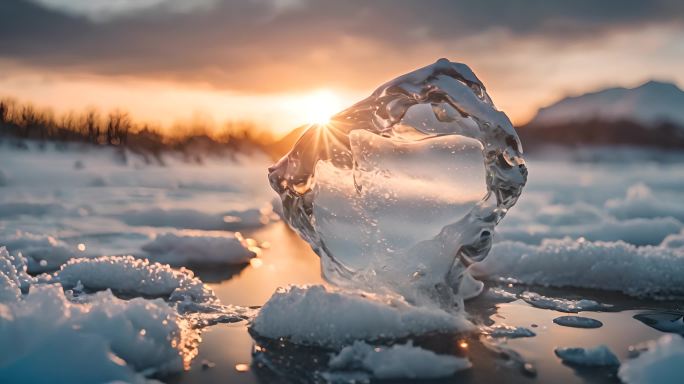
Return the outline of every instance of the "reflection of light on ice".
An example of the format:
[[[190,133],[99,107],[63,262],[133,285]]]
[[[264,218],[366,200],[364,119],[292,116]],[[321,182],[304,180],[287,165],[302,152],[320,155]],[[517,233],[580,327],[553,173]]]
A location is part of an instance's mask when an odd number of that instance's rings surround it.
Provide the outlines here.
[[[261,259],[257,258],[254,258],[250,260],[250,265],[255,268],[258,268],[262,266],[263,265],[263,261]]]

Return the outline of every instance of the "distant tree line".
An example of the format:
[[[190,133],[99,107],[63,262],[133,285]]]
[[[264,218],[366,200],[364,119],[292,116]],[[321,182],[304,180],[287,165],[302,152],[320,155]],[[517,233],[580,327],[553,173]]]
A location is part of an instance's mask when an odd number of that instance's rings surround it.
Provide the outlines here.
[[[646,125],[632,120],[608,121],[597,119],[592,120],[554,124],[530,124],[516,128],[524,147],[529,148],[550,144],[579,147],[588,145],[611,146],[620,145],[625,146],[648,147],[668,149],[679,149],[684,148],[684,127],[674,123],[666,121],[650,125]]]
[[[97,146],[109,146],[129,149],[135,152],[148,153],[157,156],[164,151],[180,151],[186,153],[194,151],[209,152],[234,151],[245,151],[264,148],[274,141],[269,133],[250,122],[228,122],[218,128],[204,122],[194,121],[183,124],[176,124],[167,130],[145,123],[135,122],[126,111],[114,110],[104,114],[94,109],[89,109],[81,113],[68,113],[57,116],[51,110],[37,108],[30,104],[17,102],[11,99],[0,99],[0,137],[39,141],[42,142],[51,141],[63,143],[85,143]]]

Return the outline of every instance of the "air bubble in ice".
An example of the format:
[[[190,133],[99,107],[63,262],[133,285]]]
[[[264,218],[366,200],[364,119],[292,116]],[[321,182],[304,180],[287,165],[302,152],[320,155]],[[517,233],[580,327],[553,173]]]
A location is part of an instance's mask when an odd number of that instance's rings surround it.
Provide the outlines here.
[[[435,304],[448,309],[459,309],[463,299],[478,294],[483,286],[466,272],[467,265],[485,258],[490,248],[494,228],[518,198],[526,181],[527,173],[518,136],[506,115],[495,107],[481,82],[466,65],[441,59],[435,63],[397,78],[379,87],[371,96],[334,116],[329,124],[312,126],[306,130],[288,154],[269,169],[270,183],[282,198],[284,219],[307,241],[321,258],[324,278],[337,285],[400,294],[411,302]]]

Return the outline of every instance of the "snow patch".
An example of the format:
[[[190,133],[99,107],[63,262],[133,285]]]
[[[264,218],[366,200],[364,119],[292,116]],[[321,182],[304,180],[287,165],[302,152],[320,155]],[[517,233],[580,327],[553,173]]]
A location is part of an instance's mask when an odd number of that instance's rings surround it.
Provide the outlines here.
[[[27,264],[26,259],[20,255],[10,255],[6,247],[0,245],[0,275],[5,277],[1,282],[12,286],[22,290],[27,290],[30,284],[34,282],[35,278],[27,274]],[[4,288],[4,289],[13,291],[13,288]]]
[[[171,301],[211,302],[217,301],[214,292],[200,280],[194,276],[193,272],[184,268],[177,270],[173,269],[169,266],[151,262],[144,259],[137,259],[131,256],[103,256],[98,258],[88,259],[72,259],[54,274],[54,281],[60,282],[64,287],[69,288],[76,286],[80,282],[86,289],[101,290],[109,289],[126,294],[137,296],[163,297]]]
[[[251,329],[261,336],[274,339],[286,338],[295,343],[313,345],[338,347],[359,340],[393,339],[433,332],[446,332],[471,331],[474,326],[459,314],[450,314],[438,308],[412,306],[399,298],[358,292],[347,292],[318,285],[312,286],[291,286],[285,289],[279,289],[261,309],[251,325]]]
[[[610,199],[605,204],[606,211],[619,219],[643,218],[672,217],[684,222],[684,206],[682,206],[680,198],[671,200],[665,199],[655,195],[649,187],[642,183],[638,183],[628,188],[625,199]]]
[[[222,213],[207,213],[191,209],[170,209],[155,208],[143,210],[133,210],[122,213],[118,216],[124,223],[134,226],[169,227],[183,229],[216,230],[236,231],[261,227],[269,222],[270,216],[263,214],[261,209],[254,208],[241,211],[230,211]]]
[[[243,243],[233,234],[228,234],[220,236],[180,235],[172,233],[166,233],[158,236],[152,241],[142,246],[142,250],[148,253],[148,258],[153,261],[169,264],[173,266],[182,266],[202,264],[243,264],[248,263],[255,253],[247,249]]]
[[[607,217],[602,220],[584,224],[570,225],[545,225],[534,222],[530,224],[523,224],[512,227],[505,227],[497,232],[504,240],[524,242],[530,244],[537,244],[547,239],[558,239],[568,237],[576,239],[582,238],[591,241],[623,241],[635,245],[656,245],[660,243],[669,235],[680,232],[683,227],[680,221],[671,217],[639,218],[620,220],[611,217]]]
[[[621,241],[613,242],[594,242],[566,238],[561,240],[551,239],[545,240],[539,245],[530,245],[518,242],[503,241],[494,245],[488,258],[472,267],[471,272],[476,276],[494,278],[512,278],[524,283],[548,286],[569,286],[619,291],[632,296],[657,298],[676,297],[684,296],[684,248],[668,248],[661,245],[637,247]]]
[[[110,291],[101,292],[83,299],[79,303],[68,301],[60,285],[38,285],[32,287],[25,298],[5,304],[0,304],[0,344],[13,347],[0,349],[0,376],[9,382],[45,382],[47,376],[51,382],[106,382],[117,380],[132,382],[143,382],[139,373],[147,375],[182,371],[196,354],[200,335],[171,308],[161,300],[148,300],[137,298],[127,301],[116,298]],[[77,348],[64,348],[75,344]]]
[[[58,269],[60,266],[79,253],[76,248],[68,245],[61,240],[52,236],[48,235],[17,231],[16,233],[3,237],[0,233],[0,244],[4,244],[8,249],[15,253],[20,252],[27,258],[29,272],[35,273]]]

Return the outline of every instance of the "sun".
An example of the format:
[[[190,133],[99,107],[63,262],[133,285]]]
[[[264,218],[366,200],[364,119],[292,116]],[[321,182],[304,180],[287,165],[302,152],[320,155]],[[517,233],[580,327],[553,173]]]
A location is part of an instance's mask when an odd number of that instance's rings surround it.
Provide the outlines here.
[[[323,125],[328,124],[332,116],[341,111],[341,102],[337,95],[328,90],[318,90],[307,96],[305,106],[307,123]]]

